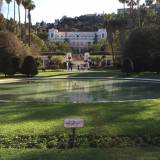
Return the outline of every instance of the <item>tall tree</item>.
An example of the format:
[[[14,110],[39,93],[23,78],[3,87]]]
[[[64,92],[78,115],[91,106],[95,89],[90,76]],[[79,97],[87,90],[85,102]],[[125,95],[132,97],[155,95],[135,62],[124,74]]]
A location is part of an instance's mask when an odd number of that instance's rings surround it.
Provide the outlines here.
[[[22,0],[22,4],[25,10],[25,25],[26,27],[27,15],[27,8],[30,2],[30,0]]]
[[[125,11],[126,9],[125,5],[127,2],[127,0],[119,0],[119,2],[123,4],[124,12],[125,15]]]
[[[22,38],[21,35],[22,35],[21,31],[22,33],[21,26],[21,17],[20,6],[22,2],[22,0],[16,0],[16,2],[18,6],[18,10],[19,22],[19,32],[20,38]]]
[[[130,8],[130,13],[132,16],[134,7],[135,6],[139,3],[139,0],[127,0],[127,4]]]
[[[105,19],[106,17],[106,28],[108,32],[108,34],[107,38],[111,48],[112,54],[113,65],[114,63],[115,65],[115,55],[113,45],[113,33],[115,30],[115,23],[113,22],[115,22],[112,14],[107,14],[109,15],[106,15]]]
[[[9,18],[10,5],[10,2],[11,4],[12,0],[5,0],[8,6],[7,19]]]
[[[19,26],[21,22],[21,15],[20,10],[20,6],[22,2],[22,0],[16,0],[17,6],[18,4],[18,9],[19,21]]]
[[[28,9],[28,13],[29,27],[29,33],[28,31],[29,35],[29,47],[31,44],[31,11],[34,10],[35,6],[34,2],[31,0],[30,1],[30,2],[27,8]]]
[[[146,7],[147,6],[151,6],[154,2],[156,0],[145,0]]]
[[[16,0],[14,0],[14,22],[15,22],[16,10]]]
[[[28,6],[30,2],[30,0],[22,0],[22,4],[24,8],[25,12],[25,22],[24,29],[22,34],[23,36],[23,40],[26,41],[26,35],[27,21],[27,14]]]
[[[0,0],[0,15],[1,13],[1,12],[3,0]]]

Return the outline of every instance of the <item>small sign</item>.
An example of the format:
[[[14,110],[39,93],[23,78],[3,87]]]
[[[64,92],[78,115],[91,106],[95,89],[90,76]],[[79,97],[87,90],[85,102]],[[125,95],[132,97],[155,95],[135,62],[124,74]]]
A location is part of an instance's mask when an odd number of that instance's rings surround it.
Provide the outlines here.
[[[84,120],[80,119],[65,119],[64,122],[64,127],[67,128],[83,128],[84,126]]]

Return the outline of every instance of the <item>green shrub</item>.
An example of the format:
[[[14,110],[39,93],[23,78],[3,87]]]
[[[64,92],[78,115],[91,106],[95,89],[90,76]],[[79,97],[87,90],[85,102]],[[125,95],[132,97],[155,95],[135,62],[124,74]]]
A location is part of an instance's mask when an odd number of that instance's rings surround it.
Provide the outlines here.
[[[77,135],[75,138],[75,142],[74,147],[79,147],[88,146],[92,148],[99,147],[105,148],[116,147],[131,147],[135,146],[139,147],[150,146],[160,146],[160,135],[152,136],[153,135],[136,136],[134,137],[124,136],[110,137],[103,135],[89,134],[91,135]],[[70,143],[71,137],[71,135],[63,134],[57,134],[55,135],[46,135],[32,136],[22,135],[14,137],[6,137],[1,135],[0,138],[0,148],[36,148],[40,149],[51,148],[62,149],[69,148],[71,147]]]
[[[51,58],[51,62],[54,66],[56,69],[63,68],[64,60],[65,59],[61,56],[52,56]]]
[[[21,57],[22,57],[27,54],[27,51],[20,40],[13,34],[8,32],[4,32],[0,31],[0,72],[5,74],[6,75],[14,75],[18,70],[19,72],[19,66]]]
[[[160,66],[159,64],[160,60],[159,56],[160,58],[160,27],[153,27],[149,28],[147,27],[145,28],[140,28],[133,30],[133,31],[130,35],[124,47],[123,54],[124,59],[130,59],[133,63],[134,66],[133,71],[139,73],[137,72],[151,71],[159,73],[160,71]],[[129,68],[128,72],[130,70]]]
[[[31,77],[37,74],[38,74],[37,65],[35,59],[31,56],[27,56],[27,58],[26,56],[22,65],[21,72],[21,73],[27,75],[29,77]]]

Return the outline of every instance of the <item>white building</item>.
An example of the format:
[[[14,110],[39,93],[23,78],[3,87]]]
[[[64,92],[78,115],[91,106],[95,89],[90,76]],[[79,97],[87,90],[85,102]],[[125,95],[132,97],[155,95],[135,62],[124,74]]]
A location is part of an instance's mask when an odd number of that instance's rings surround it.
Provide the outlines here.
[[[119,8],[121,9],[117,9],[117,14],[129,14],[130,12],[130,8]]]
[[[48,36],[48,40],[51,42],[58,42],[62,43],[66,41],[68,41],[70,45],[74,52],[79,53],[84,53],[88,47],[88,46],[93,44],[96,38],[97,42],[100,42],[106,39],[107,35],[107,33],[106,29],[100,29],[96,32],[60,32],[56,29],[50,29],[49,32]]]

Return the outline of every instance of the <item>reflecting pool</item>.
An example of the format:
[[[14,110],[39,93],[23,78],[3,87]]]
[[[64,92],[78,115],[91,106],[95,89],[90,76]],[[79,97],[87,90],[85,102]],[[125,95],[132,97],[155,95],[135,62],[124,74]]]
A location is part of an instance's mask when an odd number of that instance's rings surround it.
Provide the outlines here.
[[[147,82],[127,80],[110,80],[104,79],[106,80],[55,80],[35,81],[31,81],[23,82],[8,84],[0,84],[0,101],[30,102],[39,103],[39,102],[50,103],[81,103],[102,102],[119,101],[132,100],[151,99],[160,98],[160,83]]]

